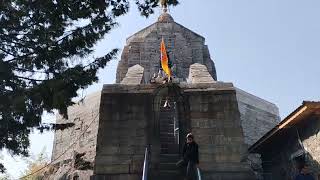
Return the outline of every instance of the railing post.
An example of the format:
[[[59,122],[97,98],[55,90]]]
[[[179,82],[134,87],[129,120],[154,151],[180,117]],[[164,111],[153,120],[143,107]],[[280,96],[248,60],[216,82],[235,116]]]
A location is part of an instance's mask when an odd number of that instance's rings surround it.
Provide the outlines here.
[[[198,180],[202,180],[200,170],[197,166],[197,174]]]
[[[143,167],[143,171],[142,180],[147,180],[148,175],[149,161],[149,150],[150,146],[147,146],[145,150],[145,154]]]

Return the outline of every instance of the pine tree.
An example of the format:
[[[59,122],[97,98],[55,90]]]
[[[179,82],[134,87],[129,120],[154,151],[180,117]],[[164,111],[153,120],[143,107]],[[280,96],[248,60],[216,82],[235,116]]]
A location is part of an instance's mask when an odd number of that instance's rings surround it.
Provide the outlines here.
[[[56,109],[67,118],[67,107],[73,104],[72,99],[77,96],[77,90],[85,88],[98,81],[97,71],[106,66],[107,62],[115,58],[119,49],[114,49],[105,55],[91,60],[86,59],[93,51],[93,46],[115,27],[117,17],[127,13],[132,2],[128,0],[89,0],[85,1],[79,0],[0,0],[0,125],[0,150],[5,148],[15,155],[28,156],[29,140],[28,136],[32,128],[41,126],[41,116],[44,111],[51,112]],[[134,0],[142,15],[146,17],[154,12],[154,8],[158,6],[158,0]],[[178,0],[167,0],[167,5],[176,5]],[[0,170],[4,167],[0,165]]]

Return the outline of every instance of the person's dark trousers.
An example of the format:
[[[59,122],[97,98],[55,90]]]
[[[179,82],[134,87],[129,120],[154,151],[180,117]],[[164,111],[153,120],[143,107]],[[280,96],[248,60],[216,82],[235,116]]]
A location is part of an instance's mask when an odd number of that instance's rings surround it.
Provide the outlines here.
[[[187,165],[186,179],[189,180],[197,180],[196,165],[194,162],[190,161],[189,161]]]

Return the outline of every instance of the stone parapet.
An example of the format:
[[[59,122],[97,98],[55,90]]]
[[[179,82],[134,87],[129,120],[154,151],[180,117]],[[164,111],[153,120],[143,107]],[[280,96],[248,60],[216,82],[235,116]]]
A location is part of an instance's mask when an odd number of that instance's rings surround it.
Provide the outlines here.
[[[129,68],[128,69],[127,73],[123,80],[122,80],[120,84],[135,85],[141,84],[143,80],[144,68],[141,66],[137,64]]]
[[[186,82],[193,84],[209,83],[213,83],[215,82],[214,80],[208,71],[206,66],[198,63],[197,63],[190,65],[189,76]]]

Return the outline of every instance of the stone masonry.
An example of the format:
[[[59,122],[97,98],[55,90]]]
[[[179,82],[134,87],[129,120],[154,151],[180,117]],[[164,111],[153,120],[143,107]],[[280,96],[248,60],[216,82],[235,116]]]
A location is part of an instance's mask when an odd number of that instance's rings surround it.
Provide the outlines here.
[[[152,155],[151,162],[151,172],[157,174],[159,165],[159,155],[160,150],[157,123],[157,105],[155,103],[158,96],[157,93],[161,88],[178,88],[177,96],[181,93],[182,103],[178,102],[179,116],[182,141],[188,132],[193,132],[200,147],[200,166],[202,170],[204,179],[233,179],[246,180],[255,179],[249,165],[241,160],[245,157],[246,149],[240,119],[236,96],[236,92],[232,85],[233,84],[220,82],[212,84],[195,84],[191,85],[185,84],[164,86],[154,85],[141,85],[137,86],[123,85],[105,85],[102,92],[101,107],[101,116],[99,125],[96,154],[93,179],[124,179],[137,180],[141,178],[144,154],[144,150],[147,145],[151,146]],[[151,175],[150,179],[156,178]],[[128,103],[120,103],[124,101]]]
[[[58,117],[57,122],[72,122],[76,125],[69,129],[55,132],[54,147],[52,155],[54,169],[48,179],[87,179],[98,180],[102,179],[111,180],[136,180],[141,179],[145,148],[150,147],[151,154],[149,178],[153,180],[178,180],[183,177],[174,165],[179,158],[185,137],[188,132],[193,132],[199,145],[200,167],[204,180],[247,180],[259,178],[259,173],[261,164],[260,157],[256,155],[248,155],[247,148],[275,125],[279,121],[278,108],[273,104],[259,98],[235,87],[230,83],[218,81],[214,63],[211,58],[203,37],[176,23],[168,13],[162,13],[157,22],[145,28],[128,38],[119,61],[116,78],[116,84],[104,85],[102,91],[86,98],[82,104],[73,106],[68,109],[69,120]],[[152,77],[160,71],[160,41],[164,38],[167,48],[169,58],[173,65],[172,70],[175,77],[173,83],[166,84],[151,82]],[[170,100],[172,110],[163,110],[165,100]],[[161,129],[174,129],[174,132],[163,135]],[[174,142],[178,144],[165,144],[165,142]]]
[[[83,102],[68,108],[68,120],[65,119],[59,116],[57,118],[57,123],[72,123],[76,124],[72,127],[64,130],[59,130],[55,132],[52,156],[51,160],[54,165],[53,171],[55,172],[50,176],[46,179],[71,179],[80,175],[81,179],[89,179],[93,172],[93,168],[94,160],[96,153],[96,145],[97,139],[98,127],[100,108],[100,103],[101,93],[97,92],[92,94],[85,98]],[[81,167],[82,165],[86,165],[85,167]],[[81,162],[80,164],[77,162]]]
[[[236,87],[236,93],[239,110],[240,111],[241,123],[243,129],[245,141],[245,143],[249,148],[253,144],[277,124],[280,120],[278,108],[273,104],[253,95],[242,90]],[[247,159],[255,173],[258,179],[262,179],[262,175],[263,171],[261,158],[259,154],[249,154]]]
[[[138,65],[135,65],[129,68],[128,69],[126,76],[124,77],[120,84],[127,84],[136,85],[141,84],[141,83],[143,80],[144,68],[137,64]]]
[[[214,83],[214,80],[207,70],[207,67],[204,65],[197,63],[190,65],[190,67],[189,76],[187,80],[187,82],[192,84],[207,83]]]
[[[185,81],[187,79],[189,71],[189,66],[197,62],[206,66],[212,77],[216,80],[217,78],[214,63],[211,59],[208,48],[204,43],[205,42],[205,38],[193,32],[179,24],[173,21],[173,19],[169,14],[165,13],[160,16],[158,21],[131,36],[127,39],[127,43],[123,49],[120,62],[119,61],[117,72],[116,82],[120,83],[125,76],[129,67],[138,64],[145,68],[145,83],[149,82],[154,73],[158,73],[160,66],[160,46],[161,38],[164,38],[167,48],[169,58],[173,65],[173,72],[175,76]]]

